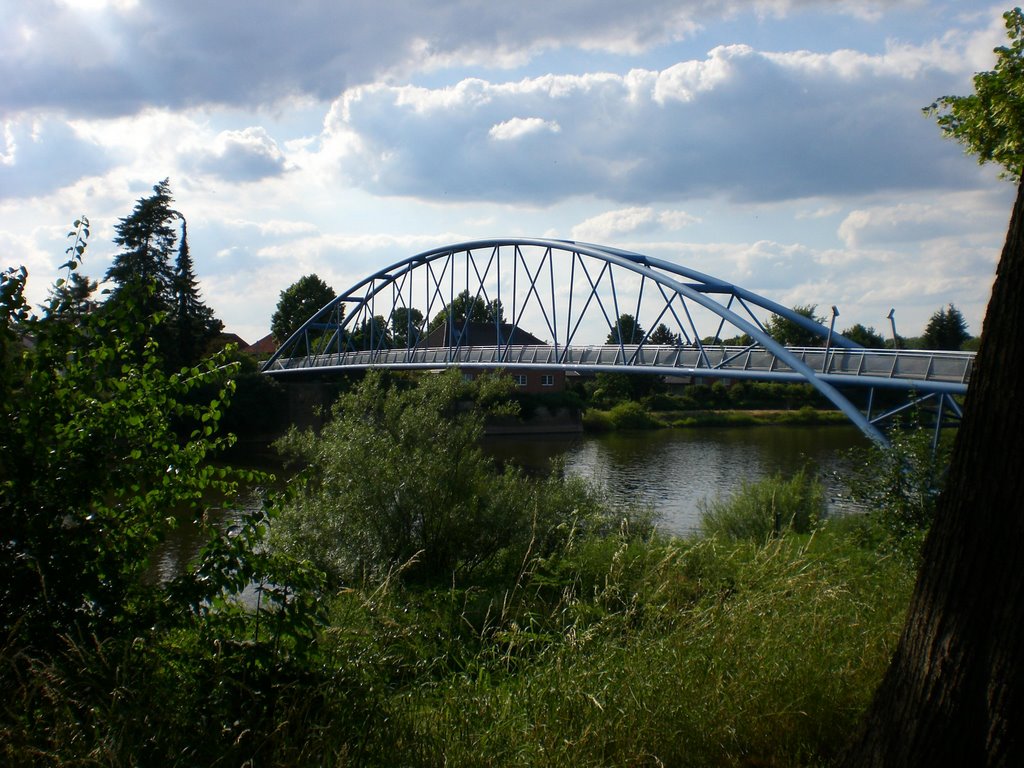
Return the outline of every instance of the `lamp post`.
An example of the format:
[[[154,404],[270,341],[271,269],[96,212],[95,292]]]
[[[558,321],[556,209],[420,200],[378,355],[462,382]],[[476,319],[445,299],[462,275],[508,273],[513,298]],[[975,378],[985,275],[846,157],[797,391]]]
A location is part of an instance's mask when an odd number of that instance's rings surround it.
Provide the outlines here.
[[[836,306],[832,304],[832,315],[829,329],[827,337],[822,368],[822,372],[825,373],[828,366],[828,360],[832,337],[836,320],[840,313]]]
[[[887,316],[890,321],[892,331],[893,339],[893,347],[894,351],[898,349],[898,337],[896,331],[894,316],[895,311],[894,308],[891,308]]]

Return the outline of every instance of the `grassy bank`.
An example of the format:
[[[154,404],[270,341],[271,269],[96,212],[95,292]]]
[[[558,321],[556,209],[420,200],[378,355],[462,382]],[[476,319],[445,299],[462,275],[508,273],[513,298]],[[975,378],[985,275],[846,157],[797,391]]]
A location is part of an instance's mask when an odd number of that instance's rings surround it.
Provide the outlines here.
[[[687,541],[640,537],[624,532],[575,540],[555,557],[532,563],[513,585],[476,585],[450,589],[409,588],[396,582],[344,590],[330,598],[330,619],[306,654],[249,656],[243,637],[216,645],[201,631],[98,645],[76,640],[54,658],[33,660],[30,679],[9,702],[2,734],[7,765],[29,765],[48,753],[47,764],[238,764],[257,755],[261,764],[380,765],[552,766],[571,765],[823,765],[841,749],[884,671],[902,622],[913,574],[908,564],[866,550],[836,526],[808,535],[793,534],[762,542]],[[8,671],[20,660],[4,657]]]
[[[807,406],[794,410],[770,409],[680,410],[649,410],[637,403],[624,403],[607,410],[589,408],[583,415],[584,430],[596,432],[620,429],[649,429],[734,426],[811,425],[846,424],[849,420],[840,411],[822,410]]]
[[[463,407],[465,382],[456,374],[430,377],[417,385],[373,375],[342,399],[320,433],[293,433],[283,446],[307,468],[270,507],[242,516],[228,535],[216,535],[186,575],[131,595],[108,624],[28,633],[18,622],[0,644],[0,756],[4,765],[351,766],[829,765],[845,744],[888,664],[912,587],[916,546],[930,494],[908,497],[904,463],[870,475],[873,502],[884,514],[822,522],[822,489],[806,475],[751,484],[709,506],[701,538],[664,538],[642,510],[609,508],[598,491],[576,478],[529,478],[510,469],[500,473],[479,449],[482,416]],[[501,381],[486,383],[498,404],[505,402]]]

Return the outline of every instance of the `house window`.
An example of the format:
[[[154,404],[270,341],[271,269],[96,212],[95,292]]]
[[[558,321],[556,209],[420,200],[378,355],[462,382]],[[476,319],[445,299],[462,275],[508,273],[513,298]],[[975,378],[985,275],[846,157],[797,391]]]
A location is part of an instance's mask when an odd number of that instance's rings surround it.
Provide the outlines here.
[[[553,375],[547,374],[541,376],[541,386],[549,387],[554,385],[554,379]]]
[[[516,385],[524,388],[527,384],[527,376],[524,374],[516,374],[514,377]]]

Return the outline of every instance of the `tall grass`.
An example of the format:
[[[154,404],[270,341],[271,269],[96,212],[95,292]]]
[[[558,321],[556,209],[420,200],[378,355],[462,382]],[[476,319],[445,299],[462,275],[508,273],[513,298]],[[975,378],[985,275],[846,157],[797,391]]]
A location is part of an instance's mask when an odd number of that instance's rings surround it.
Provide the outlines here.
[[[802,469],[787,479],[778,474],[758,482],[743,481],[734,495],[699,501],[698,508],[701,519],[701,531],[706,536],[716,536],[736,541],[749,540],[761,542],[788,531],[807,534],[822,517],[825,506],[824,488],[818,480]]]
[[[841,748],[886,667],[900,624],[911,576],[897,567],[879,567],[874,557],[828,537],[830,541],[782,539],[763,547],[745,545],[723,548],[711,540],[694,544],[662,543],[632,556],[643,560],[642,577],[629,589],[639,600],[595,616],[575,603],[592,607],[604,601],[603,591],[566,593],[552,616],[574,616],[557,637],[537,646],[508,673],[491,659],[478,657],[469,668],[429,686],[408,690],[398,713],[404,735],[394,747],[397,763],[427,766],[436,764],[542,766],[581,765],[815,765],[825,763]],[[606,590],[620,588],[612,572],[619,566],[610,560]]]
[[[527,564],[518,581],[502,588],[412,589],[396,579],[366,590],[351,589],[335,597],[331,620],[308,663],[289,662],[238,644],[183,633],[156,643],[72,644],[64,655],[26,665],[6,656],[4,683],[21,694],[8,700],[1,734],[5,764],[230,765],[586,766],[609,765],[823,765],[842,747],[889,661],[913,574],[903,561],[880,559],[828,527],[810,537],[791,534],[764,543],[644,539],[618,533],[608,537],[581,536],[556,556]]]
[[[827,765],[843,746],[885,670],[899,632],[914,576],[911,563],[863,547],[847,526],[824,522],[807,534],[819,492],[805,476],[797,483],[773,478],[736,495],[732,518],[757,520],[738,534],[687,540],[658,537],[647,525],[579,526],[563,531],[557,547],[528,548],[506,580],[422,584],[395,573],[324,596],[330,618],[311,647],[286,651],[223,627],[194,627],[101,643],[69,639],[64,652],[30,660],[11,648],[0,648],[0,681],[10,693],[0,719],[0,762],[10,765],[114,765],[531,766],[666,765],[680,766]],[[765,498],[785,514],[765,514]]]

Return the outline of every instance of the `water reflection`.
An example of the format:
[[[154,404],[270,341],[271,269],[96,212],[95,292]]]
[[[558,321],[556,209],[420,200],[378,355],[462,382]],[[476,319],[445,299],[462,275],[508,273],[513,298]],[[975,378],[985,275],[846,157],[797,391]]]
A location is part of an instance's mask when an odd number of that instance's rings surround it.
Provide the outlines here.
[[[780,471],[784,476],[807,466],[828,482],[849,448],[866,446],[866,440],[856,428],[843,426],[797,427],[776,427],[684,429],[572,437],[506,437],[489,439],[486,450],[500,461],[520,464],[529,471],[546,472],[554,458],[561,456],[568,472],[598,483],[612,504],[631,504],[651,508],[659,514],[661,527],[670,533],[687,534],[698,527],[698,504],[701,499],[727,495],[744,480],[752,482]],[[834,512],[839,489],[829,487]]]
[[[549,472],[554,459],[562,458],[566,472],[588,479],[602,488],[610,504],[643,506],[658,512],[660,528],[668,532],[685,535],[697,529],[699,500],[727,494],[745,480],[752,482],[780,471],[785,476],[807,465],[827,481],[850,448],[867,446],[867,441],[856,428],[841,426],[764,427],[685,429],[598,435],[507,436],[485,440],[485,450],[500,463],[515,463],[534,475]],[[159,579],[168,579],[182,572],[206,541],[198,528],[185,515],[176,529],[170,533],[154,558],[153,569]],[[261,503],[257,489],[244,496],[240,509],[214,509],[210,514],[215,523],[229,526],[246,508]],[[829,487],[833,510],[842,510],[838,487]],[[287,481],[288,472],[277,465],[265,467],[277,474],[279,486]]]

